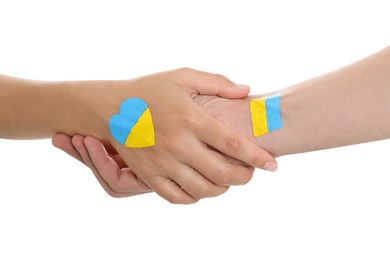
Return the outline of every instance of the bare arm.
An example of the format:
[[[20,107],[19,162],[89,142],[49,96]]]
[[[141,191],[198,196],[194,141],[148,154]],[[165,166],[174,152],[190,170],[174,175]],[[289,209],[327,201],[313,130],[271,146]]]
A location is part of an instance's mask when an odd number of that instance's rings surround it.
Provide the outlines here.
[[[64,88],[65,83],[61,83],[29,80],[0,75],[0,121],[1,119],[0,134],[0,138],[17,139],[49,138],[55,131],[72,132],[70,130],[72,122],[78,121],[76,116],[70,121],[68,115],[72,115],[76,108],[77,100],[73,100],[73,104],[69,97],[75,95],[75,89],[71,86]],[[83,91],[80,83],[78,89],[80,94]],[[79,131],[83,131],[83,126],[79,124]],[[79,116],[83,116],[80,110]]]
[[[264,136],[263,141],[259,140],[264,147],[276,155],[280,155],[317,150],[385,139],[390,137],[390,46],[380,52],[343,68],[287,88],[281,91],[281,106],[283,125],[281,130],[273,132],[268,136]]]
[[[340,69],[266,95],[254,95],[242,100],[231,100],[214,97],[197,96],[196,101],[211,114],[228,125],[237,129],[250,139],[276,156],[306,152],[390,138],[390,47],[385,49],[366,58]],[[254,138],[252,131],[252,125],[249,104],[251,99],[267,96],[280,92],[281,98],[281,103],[282,128]]]
[[[102,139],[110,139],[107,127],[105,127],[107,119],[116,110],[112,105],[116,102],[120,102],[120,95],[123,95],[123,90],[126,89],[128,95],[131,96],[137,95],[137,90],[132,81],[42,81],[17,78],[4,75],[0,75],[0,138],[15,139],[30,139],[49,138],[57,132],[62,132],[70,134],[80,133],[97,136]],[[118,95],[106,95],[115,91],[118,92]]]

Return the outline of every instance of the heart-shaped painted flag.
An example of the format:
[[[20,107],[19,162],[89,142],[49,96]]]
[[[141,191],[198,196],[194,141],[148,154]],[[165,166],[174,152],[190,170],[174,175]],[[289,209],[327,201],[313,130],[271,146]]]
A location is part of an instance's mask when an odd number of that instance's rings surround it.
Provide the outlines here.
[[[155,143],[154,127],[150,110],[145,101],[139,98],[130,98],[125,100],[124,100],[120,106],[120,113],[112,116],[109,121],[109,128],[112,135],[116,141],[130,148],[141,148],[153,146]]]

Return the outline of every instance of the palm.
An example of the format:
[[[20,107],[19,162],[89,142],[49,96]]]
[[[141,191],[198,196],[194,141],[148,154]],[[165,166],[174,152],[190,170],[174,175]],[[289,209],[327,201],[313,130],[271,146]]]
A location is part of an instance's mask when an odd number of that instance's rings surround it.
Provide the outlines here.
[[[56,134],[53,138],[53,145],[66,152],[73,157],[82,162],[91,169],[99,182],[108,194],[114,197],[126,197],[151,192],[149,186],[136,176],[132,170],[125,164],[123,160],[113,147],[109,143],[100,141],[92,137],[85,137],[78,135],[72,137],[62,134]]]

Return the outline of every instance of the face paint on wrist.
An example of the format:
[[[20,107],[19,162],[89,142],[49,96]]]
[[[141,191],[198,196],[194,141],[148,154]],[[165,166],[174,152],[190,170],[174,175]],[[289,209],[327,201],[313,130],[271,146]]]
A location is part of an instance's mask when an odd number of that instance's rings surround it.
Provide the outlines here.
[[[280,96],[278,93],[277,95],[258,99],[254,99],[250,101],[250,108],[252,123],[253,134],[255,138],[256,137],[281,128],[282,126],[280,106]]]
[[[130,98],[123,101],[120,106],[119,114],[114,114],[109,121],[109,129],[111,134],[116,141],[128,148],[140,148],[149,147],[155,145],[155,139],[154,128],[151,113],[149,108],[145,101],[139,98]]]

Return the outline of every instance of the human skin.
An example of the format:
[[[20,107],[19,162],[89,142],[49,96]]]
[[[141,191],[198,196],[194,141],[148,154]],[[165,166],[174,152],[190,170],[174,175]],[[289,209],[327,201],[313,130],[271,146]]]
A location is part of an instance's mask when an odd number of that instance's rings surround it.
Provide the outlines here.
[[[237,130],[257,145],[265,149],[276,157],[293,154],[332,148],[390,138],[390,46],[372,55],[342,68],[272,93],[250,96],[246,98],[233,100],[214,96],[197,95],[194,99],[197,104],[210,115],[230,127]],[[115,151],[106,152],[105,147],[96,139],[78,135],[73,137],[58,135],[53,138],[54,144],[76,158],[81,159],[94,171],[95,175],[104,176],[113,176],[114,172],[118,170],[129,169],[127,165],[123,165],[121,158],[117,156]],[[281,106],[282,128],[254,138],[252,132],[252,126],[249,105],[250,100],[276,94],[281,94]],[[116,196],[126,195],[120,193]]]
[[[240,134],[211,117],[194,102],[193,97],[199,94],[219,95],[229,98],[242,98],[248,94],[249,89],[235,84],[223,76],[187,69],[181,69],[150,75],[132,80],[108,81],[75,81],[53,82],[27,80],[0,75],[0,138],[25,139],[48,138],[58,131],[68,135],[82,134],[92,136],[111,144],[126,165],[132,165],[132,171],[128,171],[120,177],[122,181],[114,184],[117,190],[122,191],[136,189],[138,194],[153,190],[170,202],[184,204],[193,203],[202,198],[216,196],[225,192],[230,185],[239,185],[247,183],[253,175],[254,167],[276,169],[276,162],[271,155],[248,140]],[[114,140],[109,131],[108,122],[111,116],[119,112],[119,106],[126,98],[137,97],[145,100],[151,110],[154,124],[156,144],[150,147],[133,149],[125,147]],[[232,164],[219,152],[245,162],[248,166]]]
[[[223,98],[198,96],[194,99],[199,105],[215,118],[233,128],[238,130],[259,146],[264,148],[276,157],[349,145],[368,142],[390,138],[390,46],[364,59],[337,70],[272,93],[250,96],[244,99],[232,100]],[[276,94],[281,94],[282,128],[256,138],[253,137],[249,106],[250,100]]]

